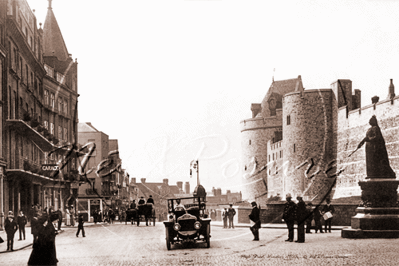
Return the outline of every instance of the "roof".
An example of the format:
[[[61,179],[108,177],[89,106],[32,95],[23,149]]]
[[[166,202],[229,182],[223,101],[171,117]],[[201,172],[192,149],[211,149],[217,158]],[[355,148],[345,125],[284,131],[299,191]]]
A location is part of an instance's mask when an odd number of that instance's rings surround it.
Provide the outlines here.
[[[92,125],[90,122],[86,122],[84,123],[78,123],[78,132],[101,132],[99,131],[93,126]]]
[[[277,101],[281,101],[282,97],[286,94],[291,92],[303,90],[303,86],[301,77],[299,74],[298,78],[282,80],[278,81],[273,81],[269,88],[269,89],[261,104],[262,109],[260,113],[257,114],[257,117],[269,117],[270,115],[269,105],[268,102],[269,98],[273,96],[276,100]]]
[[[51,1],[49,1],[50,5],[49,5],[45,21],[43,28],[43,39],[44,41],[43,46],[44,52],[43,56],[56,56],[60,61],[64,61],[69,58],[69,54],[62,35],[56,19],[51,6]]]

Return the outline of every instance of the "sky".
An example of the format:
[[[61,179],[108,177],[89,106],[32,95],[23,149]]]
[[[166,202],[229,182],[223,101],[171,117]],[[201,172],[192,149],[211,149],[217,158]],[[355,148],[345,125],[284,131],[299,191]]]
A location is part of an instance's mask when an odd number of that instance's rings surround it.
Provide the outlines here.
[[[108,135],[110,139],[118,139],[123,168],[138,181],[143,177],[148,182],[159,182],[166,177],[172,185],[177,181],[190,182],[191,188],[197,186],[196,174],[189,176],[190,162],[198,158],[200,183],[209,191],[214,187],[234,191],[246,190],[242,185],[240,121],[251,118],[250,103],[260,103],[266,94],[272,80],[292,79],[301,75],[305,89],[330,88],[330,84],[338,79],[351,79],[353,88],[362,90],[362,107],[371,103],[371,97],[377,95],[382,99],[387,98],[390,79],[399,86],[399,24],[397,20],[399,1],[352,1],[348,0],[334,1],[194,0],[121,0],[115,1],[95,0],[52,0],[52,7],[68,50],[78,62],[79,122],[92,122],[94,127]],[[31,9],[35,9],[37,22],[44,23],[48,5],[47,0],[27,0]]]

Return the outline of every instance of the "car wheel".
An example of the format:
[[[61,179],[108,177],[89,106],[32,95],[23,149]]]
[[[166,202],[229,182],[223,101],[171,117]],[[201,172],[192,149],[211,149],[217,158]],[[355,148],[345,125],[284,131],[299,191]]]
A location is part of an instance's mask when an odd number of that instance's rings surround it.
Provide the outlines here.
[[[210,248],[210,224],[208,224],[207,226],[206,235],[206,239],[205,237],[206,243],[206,247],[209,248]]]
[[[166,228],[166,242],[167,250],[171,250],[171,245],[169,237],[169,228]]]

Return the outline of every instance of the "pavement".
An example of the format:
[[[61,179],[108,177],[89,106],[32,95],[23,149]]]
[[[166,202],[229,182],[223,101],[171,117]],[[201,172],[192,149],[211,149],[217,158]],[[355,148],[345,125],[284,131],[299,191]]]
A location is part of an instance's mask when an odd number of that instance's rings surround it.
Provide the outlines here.
[[[25,227],[25,240],[19,240],[19,230],[15,233],[14,240],[14,252],[32,246],[33,240],[33,236],[31,233],[31,227]],[[5,241],[0,244],[0,253],[10,252],[7,249],[7,237],[5,231],[0,231],[0,237]],[[274,223],[272,224],[262,224],[261,226],[262,228],[281,229],[287,229],[286,224],[281,223],[281,224]],[[62,233],[66,230],[77,230],[77,225],[73,226],[65,226],[63,223],[61,229],[58,233]],[[240,228],[249,228],[252,224],[239,223],[234,226]],[[213,226],[223,227],[223,221],[212,221],[211,224]],[[95,223],[86,222],[84,225],[85,227],[98,225],[102,224],[108,225],[108,223],[101,223],[93,224]],[[339,226],[332,226],[332,230],[341,230],[345,227]],[[116,221],[115,224],[120,224],[119,221]],[[122,222],[123,224],[126,222]],[[296,224],[295,227],[296,229]]]

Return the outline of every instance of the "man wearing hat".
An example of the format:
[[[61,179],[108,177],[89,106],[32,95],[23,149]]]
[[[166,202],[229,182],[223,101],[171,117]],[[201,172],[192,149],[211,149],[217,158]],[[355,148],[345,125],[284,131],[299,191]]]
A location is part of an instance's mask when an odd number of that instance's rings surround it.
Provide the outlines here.
[[[5,229],[7,236],[7,251],[11,250],[12,251],[13,251],[14,235],[18,228],[17,224],[14,219],[13,212],[11,211],[10,210],[7,218],[5,221],[4,229]]]
[[[298,227],[297,228],[297,240],[296,242],[300,243],[304,243],[305,241],[305,222],[307,218],[307,213],[306,204],[303,200],[302,196],[297,196],[297,198],[298,202],[296,211],[297,223]]]
[[[231,228],[231,226],[234,230],[234,225],[233,220],[234,222],[234,217],[236,213],[235,209],[234,209],[232,204],[230,204],[230,209],[229,207],[228,212],[229,228]]]
[[[150,195],[147,201],[147,203],[151,203],[154,204],[154,198],[153,200],[152,195]]]
[[[255,201],[254,200],[251,204],[253,209],[252,210],[250,215],[249,216],[250,220],[254,222],[255,223],[250,229],[254,236],[253,242],[254,241],[259,241],[259,228],[261,227],[260,216],[260,211]]]
[[[145,201],[143,196],[141,196],[140,200],[138,202],[139,205],[141,205],[145,204]]]
[[[283,218],[287,225],[288,231],[288,239],[285,241],[293,242],[294,236],[294,226],[296,215],[296,204],[293,202],[291,200],[292,197],[290,193],[289,192],[286,196],[286,201],[283,214]]]

